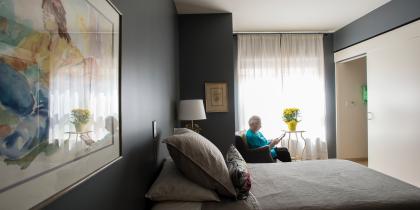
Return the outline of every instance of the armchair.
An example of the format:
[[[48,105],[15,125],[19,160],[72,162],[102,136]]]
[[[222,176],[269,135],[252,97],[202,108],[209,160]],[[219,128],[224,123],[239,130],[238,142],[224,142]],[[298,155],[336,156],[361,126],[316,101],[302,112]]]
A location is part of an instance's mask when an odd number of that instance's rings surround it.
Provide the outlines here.
[[[236,134],[235,137],[235,146],[241,154],[247,163],[272,163],[276,162],[271,156],[269,146],[266,146],[254,149],[250,149],[248,146],[245,135]]]

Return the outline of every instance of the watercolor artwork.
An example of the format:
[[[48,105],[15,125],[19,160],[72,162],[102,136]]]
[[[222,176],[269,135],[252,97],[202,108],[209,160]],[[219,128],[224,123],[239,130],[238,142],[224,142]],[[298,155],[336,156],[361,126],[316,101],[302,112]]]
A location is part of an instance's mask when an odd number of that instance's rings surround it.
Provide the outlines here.
[[[77,161],[108,149],[112,155],[111,159],[119,156],[119,20],[120,15],[106,1],[70,0],[0,0],[0,200],[3,193],[7,193],[17,187],[66,166],[77,167]],[[84,172],[96,170],[97,166],[93,163],[93,168]],[[61,180],[55,180],[58,184]]]

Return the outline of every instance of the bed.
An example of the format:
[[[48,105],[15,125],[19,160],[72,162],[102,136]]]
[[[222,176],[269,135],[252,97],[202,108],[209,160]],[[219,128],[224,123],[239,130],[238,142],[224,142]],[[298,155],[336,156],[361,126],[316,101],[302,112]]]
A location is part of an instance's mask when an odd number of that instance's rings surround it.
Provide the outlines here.
[[[287,163],[271,163],[247,164],[251,175],[252,185],[250,196],[245,200],[238,201],[224,200],[221,202],[162,202],[156,203],[153,208],[155,210],[176,209],[195,210],[233,210],[237,209],[268,210],[303,210],[335,209],[344,210],[385,209],[396,209],[400,210],[409,209],[420,209],[420,188],[411,185],[363,166],[350,161],[333,159],[327,160],[302,161]]]
[[[206,138],[192,131],[184,129],[164,140],[166,144],[171,157],[163,165],[163,169],[145,196],[151,200],[157,201],[152,210],[286,210],[366,210],[370,209],[387,210],[420,210],[420,189],[414,186],[350,161],[336,159],[270,163],[246,163],[239,151],[232,144],[225,155],[222,155],[219,149]]]
[[[259,202],[261,208],[265,210],[278,209],[338,209],[342,210],[353,209],[420,209],[420,189],[416,187],[353,162],[344,160],[319,160],[317,161],[309,161],[295,162],[288,164],[251,164],[249,165],[253,178],[253,187],[251,190]]]

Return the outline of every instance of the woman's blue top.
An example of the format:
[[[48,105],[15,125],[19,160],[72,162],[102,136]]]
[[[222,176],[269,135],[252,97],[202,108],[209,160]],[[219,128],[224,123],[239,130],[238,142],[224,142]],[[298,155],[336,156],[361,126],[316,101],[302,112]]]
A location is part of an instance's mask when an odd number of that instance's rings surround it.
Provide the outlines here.
[[[248,129],[246,133],[247,145],[248,143],[249,148],[253,149],[269,145],[270,143],[263,135],[262,133],[258,131],[254,133],[251,129]],[[277,157],[277,154],[275,149],[273,147],[271,150],[271,155],[273,158]]]

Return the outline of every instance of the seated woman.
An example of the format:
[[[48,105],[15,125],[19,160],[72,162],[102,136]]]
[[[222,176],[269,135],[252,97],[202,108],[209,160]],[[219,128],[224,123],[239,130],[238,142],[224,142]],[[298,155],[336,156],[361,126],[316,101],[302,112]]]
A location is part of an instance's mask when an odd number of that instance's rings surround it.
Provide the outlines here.
[[[248,123],[250,128],[247,130],[246,134],[246,138],[248,146],[252,149],[258,148],[261,147],[269,145],[268,146],[270,147],[271,155],[273,159],[278,159],[283,162],[291,162],[291,159],[290,154],[286,148],[275,147],[281,140],[285,135],[284,133],[282,137],[274,139],[270,141],[265,138],[261,132],[259,132],[259,131],[261,127],[261,118],[257,116],[253,116],[249,119]]]

